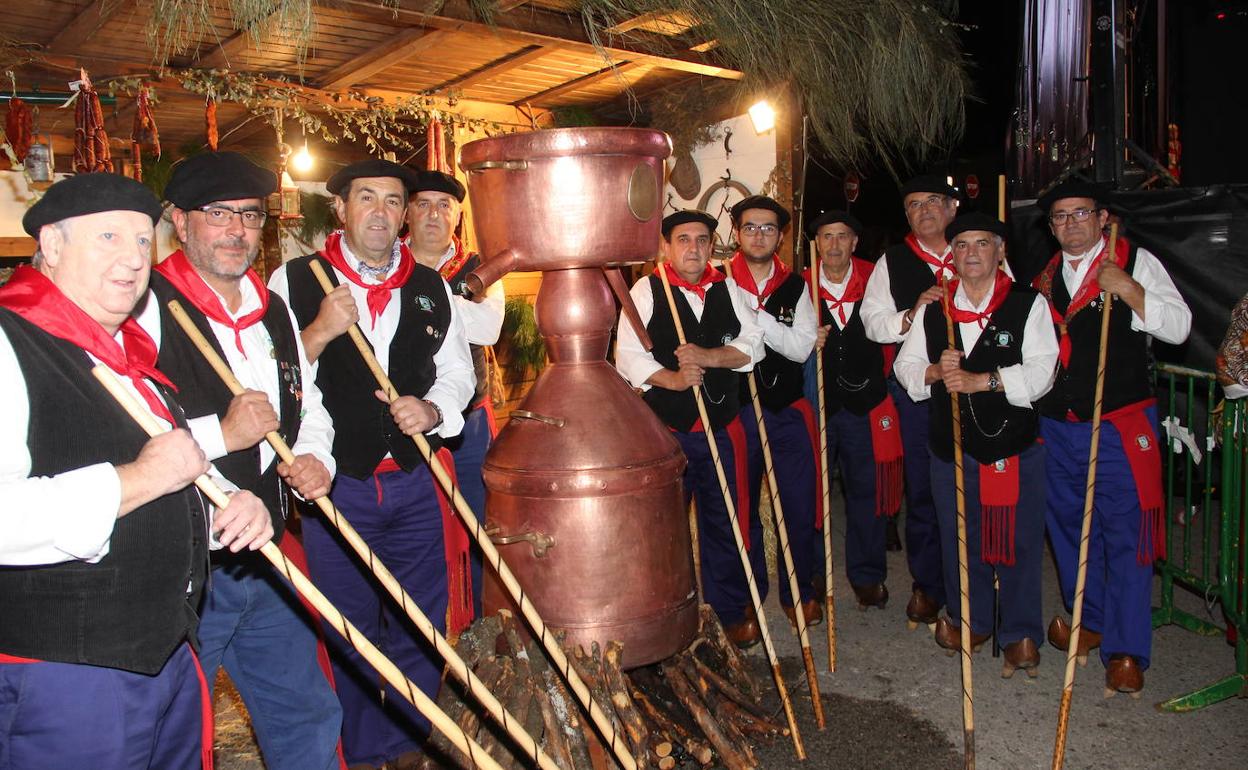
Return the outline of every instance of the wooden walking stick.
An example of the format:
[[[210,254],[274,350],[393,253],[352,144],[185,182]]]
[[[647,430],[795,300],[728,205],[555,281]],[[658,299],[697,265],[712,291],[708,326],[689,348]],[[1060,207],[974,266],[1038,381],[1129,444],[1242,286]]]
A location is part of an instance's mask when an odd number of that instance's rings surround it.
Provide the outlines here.
[[[611,719],[593,698],[588,686],[572,666],[563,650],[489,537],[447,470],[433,452],[426,438],[420,433],[411,437],[439,484],[451,500],[454,509],[482,552],[485,560],[496,572],[501,582],[566,682],[601,734],[607,741],[611,750],[624,770],[637,770],[637,763],[627,743],[613,725]],[[389,401],[393,403],[399,396],[388,376],[378,362],[357,323],[348,327],[348,334]],[[316,258],[309,260],[309,267],[325,293],[332,293],[334,286]]]
[[[820,499],[822,506],[822,524],[825,555],[825,607],[827,619],[826,626],[829,672],[836,673],[836,618],[834,602],[834,569],[831,528],[830,476],[828,462],[827,420],[822,351],[815,350],[817,383],[820,475]],[[815,308],[817,323],[822,317],[822,309],[819,291],[819,277],[822,267],[817,252],[815,241],[811,241],[811,293]]]
[[[312,500],[348,543],[394,600],[399,604],[412,622],[443,658],[452,672],[529,757],[544,770],[560,770],[559,766],[542,750],[537,742],[523,727],[523,723],[508,711],[471,670],[375,553],[331,501],[325,495]],[[171,300],[167,305],[171,314],[233,395],[240,395],[246,391],[228,365],[215,350],[177,300]],[[279,433],[271,431],[264,436],[282,462],[294,463],[294,453]]]
[[[274,542],[269,541],[259,550],[294,586],[298,593],[307,599],[330,625],[372,665],[385,680],[390,684],[458,748],[474,766],[492,770],[501,770],[501,766],[453,721],[364,636],[345,617],[280,550]],[[93,375],[149,436],[155,436],[168,432],[124,386],[107,366],[97,364],[92,371]],[[225,508],[230,498],[208,475],[201,475],[193,482],[216,507]]]
[[[713,430],[700,388],[694,387],[693,392],[727,510],[729,521],[729,527],[733,534],[738,553],[745,575],[765,648],[792,737],[797,757],[803,761],[806,757],[792,705],[780,668],[779,660],[772,641],[755,578],[737,522],[736,507],[731,494]],[[680,318],[666,270],[661,265],[657,271],[660,277],[677,333],[679,344],[686,344],[686,335]]]
[[[757,387],[755,374],[752,370],[747,375],[764,461],[770,495],[783,561],[794,606],[794,614],[809,688],[811,692],[815,718],[818,729],[824,729],[825,721],[807,624],[804,616],[793,556],[788,536],[775,468]]]
[[[1099,436],[1101,425],[1109,327],[1113,295],[1104,291],[1093,411],[1091,423],[1091,440],[1079,553],[1070,635],[1067,653],[1063,688],[1059,710],[1057,730],[1051,770],[1061,770],[1063,766],[1075,676],[1075,666],[1081,628],[1090,538],[1095,496],[1095,484],[1099,450]],[[1111,227],[1106,258],[1112,259],[1115,252],[1119,226],[1115,223]]]
[[[950,391],[951,400],[955,481],[957,532],[958,536],[961,668],[964,733],[964,767],[968,770],[975,770],[975,758],[971,648],[971,623],[969,597],[969,580],[964,475],[960,405],[958,394]],[[948,284],[942,271],[940,281],[949,349],[957,350],[952,314],[953,300],[948,291]]]

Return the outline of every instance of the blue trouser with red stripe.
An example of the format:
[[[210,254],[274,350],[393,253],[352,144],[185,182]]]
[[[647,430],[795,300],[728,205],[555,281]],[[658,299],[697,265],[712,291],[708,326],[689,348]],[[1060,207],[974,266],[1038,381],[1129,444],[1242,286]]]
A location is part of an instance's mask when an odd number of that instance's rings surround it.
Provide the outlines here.
[[[815,528],[817,491],[816,467],[805,416],[796,407],[790,406],[775,414],[764,407],[763,412],[801,600],[805,602],[814,598],[813,579],[816,541],[821,535]],[[752,404],[747,404],[739,416],[745,433],[749,465],[751,543],[762,543],[762,524],[758,512],[761,491],[766,472],[756,416]],[[750,556],[761,598],[766,598],[769,587],[764,548],[751,547]],[[785,564],[782,555],[778,565],[781,603],[785,606],[794,606]]]
[[[195,662],[189,644],[181,644],[155,676],[95,666],[52,662],[0,663],[0,770],[133,770],[137,768],[201,768],[201,743],[204,704]]]
[[[869,414],[856,415],[844,408],[827,417],[828,461],[838,463],[846,502],[845,560],[848,579],[854,586],[868,586],[884,582],[887,575],[886,548],[886,530],[889,517],[876,514],[876,472]]]
[[[692,497],[697,507],[700,562],[704,601],[714,609],[723,625],[740,623],[752,601],[731,528],[738,523],[730,521],[705,433],[692,432],[672,432],[685,453],[688,463],[684,477],[685,498]],[[741,497],[737,484],[737,458],[745,453],[744,441],[733,441],[728,427],[716,430],[714,434],[730,493],[741,517]],[[751,536],[753,548],[761,553],[763,549],[760,529],[756,540]]]
[[[362,480],[338,474],[330,498],[439,631],[445,633],[448,600],[442,517],[434,482],[428,468],[423,465],[409,472],[391,470]],[[383,595],[362,561],[319,516],[304,519],[304,543],[312,579],[332,603],[409,678],[431,699],[437,697],[442,661],[388,595]],[[363,763],[379,765],[420,747],[431,726],[401,694],[387,685],[384,705],[381,698],[378,673],[349,645],[332,630],[326,634],[332,657],[336,687],[343,710],[343,753],[348,764]]]
[[[913,587],[921,590],[940,605],[946,602],[942,564],[940,537],[935,508],[932,498],[930,459],[928,446],[929,424],[929,404],[925,401],[916,403],[891,377],[888,382],[900,418],[904,451],[906,506],[905,531],[905,547],[908,564],[913,580]]]
[[[1151,601],[1153,564],[1140,564],[1137,555],[1142,514],[1136,484],[1117,429],[1107,420],[1101,427],[1082,621],[1085,628],[1102,633],[1101,658],[1106,664],[1112,654],[1127,654],[1137,658],[1142,668],[1149,667],[1152,640]],[[1072,422],[1041,418],[1041,433],[1048,447],[1047,479],[1048,489],[1047,524],[1066,608],[1072,611],[1091,441],[1091,422]],[[1156,406],[1146,409],[1150,421],[1156,427]]]
[[[972,631],[978,634],[991,634],[993,625],[993,583],[994,569],[999,581],[999,600],[1000,614],[999,641],[1002,646],[1028,637],[1038,644],[1043,642],[1042,603],[1042,568],[1045,514],[1045,444],[1036,443],[1019,454],[1019,499],[1015,515],[1014,565],[988,564],[982,559],[981,539],[980,464],[968,455],[964,455],[964,499],[966,514],[969,595]],[[948,615],[956,623],[961,623],[955,473],[954,464],[932,456],[930,475],[941,534]]]

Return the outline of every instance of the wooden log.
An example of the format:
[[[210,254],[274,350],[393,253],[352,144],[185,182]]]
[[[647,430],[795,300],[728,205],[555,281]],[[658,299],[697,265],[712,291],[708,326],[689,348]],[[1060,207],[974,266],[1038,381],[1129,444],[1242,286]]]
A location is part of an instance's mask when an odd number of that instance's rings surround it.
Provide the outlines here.
[[[707,644],[725,660],[727,677],[744,693],[757,700],[758,696],[757,685],[747,671],[745,660],[740,651],[728,640],[714,611],[709,605],[703,604],[699,606],[700,616],[700,635],[690,646],[695,649]]]
[[[675,703],[674,695],[670,696],[672,705],[668,707],[659,704],[664,698],[656,684],[661,681],[657,675],[650,676],[650,669],[634,669],[628,676],[634,685],[631,692],[634,701],[646,718],[656,726],[658,731],[664,733],[674,742],[679,742],[687,753],[704,766],[710,764],[714,755],[711,749],[700,736],[700,732],[685,710]],[[649,680],[650,690],[644,689],[640,680]],[[673,745],[673,754],[678,753]],[[663,684],[663,689],[671,690]]]
[[[717,754],[720,762],[729,770],[749,770],[755,767],[755,763],[751,763],[710,712],[708,706],[700,698],[694,686],[685,676],[678,666],[664,667],[666,679],[676,696],[690,713]]]
[[[482,722],[476,737],[479,744],[492,756],[496,757],[504,770],[520,770],[520,766],[512,753],[510,743],[501,737],[505,734],[499,726],[491,722]],[[500,661],[502,672],[497,682],[491,689],[500,702],[507,704],[518,682],[516,666],[512,658],[507,656],[499,656],[495,659]]]
[[[730,714],[720,709],[722,704],[731,702],[713,691],[710,682],[699,674],[691,659],[691,654],[677,654],[672,662],[674,667],[678,668],[683,677],[693,685],[701,700],[708,708],[708,715],[718,723],[727,739],[739,750],[750,767],[757,767],[758,763],[749,741],[744,734],[730,718],[725,718]]]
[[[588,653],[580,645],[575,649],[572,658],[574,667],[589,687],[595,702],[602,704],[610,704],[610,698],[606,685],[606,681],[602,663],[602,652],[596,640]],[[624,735],[629,744],[629,749],[638,765],[639,770],[652,770],[646,754],[645,745],[636,743],[628,736],[623,722],[613,707],[606,709],[609,722],[618,735]]]
[[[594,739],[592,735],[588,735],[582,722],[577,704],[572,699],[559,674],[545,664],[544,656],[538,653],[536,657],[542,659],[543,673],[541,681],[544,689],[551,701],[552,707],[557,719],[558,727],[567,741],[567,746],[571,759],[570,767],[574,770],[595,767],[589,752],[590,741]],[[527,647],[531,665],[536,663],[532,648]],[[559,645],[563,643],[563,635],[557,635]]]
[[[713,670],[695,654],[691,654],[689,657],[699,674],[707,679],[720,693],[752,714],[762,719],[768,719],[768,715],[755,699],[748,695],[731,682]]]
[[[603,678],[609,701],[623,725],[638,760],[638,767],[655,765],[660,757],[652,752],[649,731],[633,702],[620,665],[623,645],[615,641],[610,641],[603,652],[602,663]]]
[[[779,724],[767,719],[761,719],[742,708],[736,703],[728,701],[720,701],[719,710],[725,720],[729,721],[736,725],[743,733],[765,739],[770,739],[779,736],[786,736],[788,731],[786,726]]]

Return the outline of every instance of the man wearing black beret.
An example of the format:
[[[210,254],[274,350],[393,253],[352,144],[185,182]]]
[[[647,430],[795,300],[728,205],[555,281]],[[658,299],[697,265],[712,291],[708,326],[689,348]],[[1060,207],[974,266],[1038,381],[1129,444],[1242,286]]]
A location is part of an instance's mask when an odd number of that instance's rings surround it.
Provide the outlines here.
[[[497,342],[504,318],[505,296],[502,281],[493,282],[482,296],[472,296],[467,287],[466,277],[480,265],[480,255],[465,249],[456,232],[461,219],[465,188],[455,177],[435,170],[418,171],[416,185],[412,188],[407,210],[408,244],[417,262],[438,271],[451,287],[457,307],[462,317],[472,356],[476,385],[472,403],[464,413],[464,432],[446,442],[455,460],[457,481],[466,500],[483,522],[485,514],[485,488],[481,470],[485,455],[497,430],[489,391],[489,366],[487,362],[487,348]],[[474,547],[472,551],[472,581],[474,614],[480,615],[483,566],[480,550]]]
[[[775,469],[800,596],[794,601],[782,558],[780,566],[780,602],[791,623],[796,624],[795,603],[801,607],[806,624],[816,625],[823,618],[822,603],[816,599],[813,580],[816,536],[821,520],[816,514],[817,465],[815,459],[817,436],[813,411],[803,392],[803,365],[813,349],[817,325],[813,305],[802,278],[781,260],[777,252],[784,228],[791,222],[789,212],[769,196],[752,195],[739,202],[731,210],[734,236],[739,246],[729,263],[730,274],[737,286],[752,298],[759,326],[763,332],[764,358],[755,367],[754,375]],[[741,421],[746,437],[749,465],[751,542],[762,542],[763,532],[758,509],[765,467],[762,446],[748,380],[742,376]],[[767,595],[768,579],[764,549],[753,548],[750,553],[761,598]]]
[[[156,346],[130,314],[147,288],[159,202],[142,184],[118,175],[95,172],[56,182],[24,216],[23,227],[39,242],[32,266],[20,266],[0,292],[0,492],[3,502],[0,551],[0,761],[13,768],[80,767],[117,770],[139,767],[198,767],[213,747],[204,743],[203,697],[193,645],[209,547],[257,550],[273,533],[263,504],[248,491],[235,494],[226,508],[208,512],[191,482],[211,467],[189,432],[169,379],[156,368]],[[174,429],[151,439],[90,374],[96,364],[105,365],[159,422]]]
[[[315,382],[316,370],[306,359],[293,318],[282,299],[269,291],[251,266],[259,251],[267,196],[277,189],[277,175],[232,152],[211,152],[192,156],[176,165],[164,193],[172,205],[170,216],[181,247],[156,266],[152,281],[152,295],[140,319],[158,343],[160,367],[177,387],[194,435],[221,472],[239,487],[254,492],[269,507],[275,538],[284,550],[302,551],[294,533],[285,533],[289,489],[308,499],[328,494],[334,466],[331,450],[333,427]],[[293,588],[258,553],[213,555],[210,585],[201,610],[201,660],[210,689],[223,664],[246,706],[268,769],[335,768],[343,713],[329,682],[319,669],[317,635],[311,618],[301,609]],[[175,299],[248,391],[234,397],[171,314],[167,304]],[[297,455],[293,464],[281,463],[263,436],[277,430]]]
[[[330,234],[321,252],[292,260],[274,272],[269,289],[284,297],[293,312],[309,359],[319,364],[315,380],[334,423],[333,457],[338,467],[331,498],[438,629],[445,633],[448,613],[456,630],[466,626],[472,618],[467,532],[450,508],[410,436],[423,433],[447,467],[454,465],[442,442],[463,430],[463,412],[475,391],[472,363],[460,313],[449,288],[438,272],[416,261],[408,247],[397,238],[412,193],[420,183],[417,172],[390,161],[370,160],[346,166],[327,182],[342,229]],[[305,519],[304,536],[312,579],[364,635],[374,640],[430,698],[437,698],[442,662],[412,634],[405,618],[368,576],[356,557],[318,516]],[[427,721],[395,691],[380,698],[373,670],[354,649],[333,635],[335,684],[343,707],[343,752],[349,765],[411,767],[420,757],[418,748],[430,729]],[[400,395],[390,405],[346,332],[357,320],[377,359]],[[318,260],[337,287],[327,296],[311,272],[311,260]]]
[[[675,324],[658,272],[635,283],[630,293],[654,346],[647,352],[630,323],[623,319],[619,325],[615,364],[623,377],[643,393],[643,398],[671,430],[688,458],[684,486],[697,505],[701,576],[705,601],[716,611],[731,641],[746,647],[759,641],[759,630],[725,504],[704,430],[713,430],[738,515],[738,524],[748,549],[762,550],[762,543],[751,539],[747,517],[749,496],[747,480],[735,470],[747,451],[740,416],[740,378],[762,358],[762,335],[748,298],[729,277],[709,266],[716,220],[704,212],[686,209],[666,216],[661,224],[663,262],[656,268],[666,272],[687,341],[680,345]],[[711,426],[702,425],[692,388],[702,388]]]
[[[851,213],[833,210],[817,218],[809,227],[819,259],[817,273],[820,313],[815,354],[822,356],[824,399],[827,429],[828,462],[838,462],[846,504],[845,568],[861,609],[885,607],[888,601],[886,548],[887,526],[900,507],[903,477],[903,454],[899,416],[887,385],[892,349],[868,339],[862,318],[862,299],[875,265],[853,255],[862,226]]]
[[[1100,646],[1109,691],[1138,692],[1151,657],[1151,604],[1153,560],[1164,556],[1164,512],[1157,424],[1149,347],[1151,337],[1174,345],[1186,340],[1191,328],[1191,312],[1156,256],[1120,235],[1110,255],[1104,230],[1109,218],[1103,189],[1077,181],[1061,183],[1038,201],[1061,248],[1033,283],[1049,303],[1050,313],[1060,332],[1059,366],[1053,390],[1041,401],[1041,432],[1048,450],[1048,529],[1067,609],[1073,605],[1084,506],[1104,293],[1112,294],[1102,410],[1108,424],[1101,427],[1086,588],[1077,657],[1086,660],[1088,651]],[[1071,630],[1065,618],[1055,617],[1049,627],[1049,641],[1062,650],[1068,649]]]
[[[1016,286],[1003,269],[1005,226],[988,215],[973,213],[957,219],[946,228],[956,274],[947,286],[949,307],[932,303],[921,308],[894,365],[897,380],[916,402],[930,399],[931,457],[930,479],[935,496],[943,555],[945,592],[951,599],[960,595],[952,412],[949,393],[959,394],[967,537],[972,647],[979,648],[993,629],[993,573],[1000,583],[999,635],[1004,647],[1004,678],[1021,668],[1034,678],[1043,631],[1041,619],[1041,577],[1044,526],[1044,444],[1038,442],[1038,415],[1034,403],[1050,389],[1058,348],[1043,298],[1029,288]],[[935,642],[949,651],[960,649],[960,601],[951,601],[936,625]],[[946,317],[953,320],[956,346],[949,345]]]

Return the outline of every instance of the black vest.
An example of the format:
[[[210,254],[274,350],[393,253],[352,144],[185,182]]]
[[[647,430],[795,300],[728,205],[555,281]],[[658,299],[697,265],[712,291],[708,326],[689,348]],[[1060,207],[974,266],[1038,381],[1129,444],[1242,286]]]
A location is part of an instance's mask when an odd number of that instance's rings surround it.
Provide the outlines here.
[[[76,561],[33,567],[0,567],[0,652],[43,660],[116,668],[150,675],[157,674],[178,646],[193,638],[198,621],[195,611],[207,568],[207,522],[202,501],[193,486],[143,505],[115,522],[108,554],[95,564]],[[31,456],[31,476],[51,476],[99,463],[125,464],[135,460],[149,438],[91,375],[92,361],[81,348],[47,333],[8,310],[0,310],[0,328],[8,337],[25,380],[30,410],[26,442]],[[162,392],[180,425],[186,424],[177,405]]]
[[[897,311],[907,310],[913,307],[920,294],[937,283],[936,275],[927,262],[917,255],[907,242],[903,241],[888,248],[884,254],[889,274],[890,291],[893,297]]]
[[[1065,421],[1069,410],[1084,422],[1091,419],[1095,398],[1095,384],[1098,365],[1100,331],[1103,303],[1098,296],[1068,323],[1071,352],[1068,367],[1058,366],[1054,387],[1039,403],[1042,415]],[[1127,303],[1119,300],[1114,302],[1111,307],[1103,401],[1103,412],[1108,412],[1153,397],[1151,354],[1148,333],[1131,329],[1133,312]],[[1059,264],[1052,281],[1052,295],[1050,300],[1059,312],[1065,314],[1071,300]],[[1133,271],[1137,255],[1137,247],[1131,246],[1124,269],[1129,275]]]
[[[861,301],[856,302],[843,330],[838,327],[825,301],[820,299],[820,325],[831,327],[822,352],[825,407],[828,414],[836,414],[842,407],[855,415],[865,415],[881,403],[888,394],[885,380],[883,346],[868,339],[861,317]]]
[[[1037,409],[1017,407],[1009,403],[1003,391],[959,395],[962,444],[965,452],[983,465],[1018,454],[1035,442],[1038,430]],[[983,373],[1022,363],[1022,348],[1026,322],[1036,296],[1033,290],[1013,285],[1006,300],[992,315],[974,347],[963,360],[963,370],[974,373]],[[952,412],[949,394],[941,381],[931,385],[929,446],[932,454],[946,461],[953,460]],[[936,363],[948,346],[946,318],[939,303],[928,304],[924,317],[924,328],[929,362]],[[964,349],[959,324],[954,324],[957,349]]]
[[[424,462],[413,441],[396,426],[387,405],[376,399],[377,382],[349,335],[343,334],[329,343],[319,357],[316,383],[321,390],[323,402],[335,425],[333,453],[340,473],[360,479],[369,477],[388,452],[405,471]],[[452,316],[443,278],[430,268],[417,264],[407,282],[391,301],[401,303],[400,320],[389,350],[388,375],[399,394],[423,397],[436,381],[437,373],[433,358],[446,338]],[[308,255],[286,263],[290,305],[301,331],[316,318],[325,295],[309,266],[310,259],[317,258],[334,284],[338,279],[330,264],[318,255]],[[434,451],[443,443],[437,434],[425,434]],[[361,317],[367,316],[367,308],[361,308]]]
[[[776,413],[786,408],[803,396],[804,364],[793,361],[769,347],[765,347],[765,358],[755,366],[754,373],[762,405],[771,412]],[[785,282],[772,293],[764,304],[764,309],[784,325],[792,327],[798,303],[806,291],[806,284],[799,273],[790,273]],[[742,404],[752,401],[747,378],[742,375],[740,398]]]
[[[689,343],[708,348],[720,347],[736,338],[742,328],[733,308],[727,282],[722,280],[707,289],[701,321],[697,319],[682,292],[673,287],[672,293]],[[729,424],[740,412],[739,389],[742,376],[731,369],[713,368],[706,371],[702,388],[711,430],[717,430]],[[656,274],[648,278],[654,299],[652,316],[646,328],[653,344],[652,354],[656,362],[673,371],[680,369],[675,353],[679,341],[661,280]],[[682,432],[690,431],[699,416],[693,390],[674,391],[652,386],[642,397],[668,426]]]
[[[223,419],[233,398],[228,389],[168,311],[168,301],[176,299],[217,353],[225,361],[225,355],[208,319],[160,273],[153,271],[151,282],[153,298],[159,305],[162,332],[158,367],[177,385],[179,402],[190,419],[212,414]],[[271,293],[267,310],[261,320],[272,341],[275,368],[280,389],[279,432],[288,445],[293,446],[298,437],[302,404],[302,377],[295,335],[285,303],[280,296]],[[274,530],[274,542],[279,542],[285,527],[287,508],[286,489],[277,472],[275,460],[267,470],[260,467],[260,447],[258,445],[230,453],[212,462],[228,480],[260,497],[271,514]]]
[[[465,413],[471,410],[487,393],[489,380],[486,359],[485,346],[470,344],[470,349],[476,381],[474,396]],[[481,261],[479,254],[471,253],[457,272],[447,280],[453,294],[466,298],[470,297],[470,293],[466,279],[468,275],[480,265]]]

